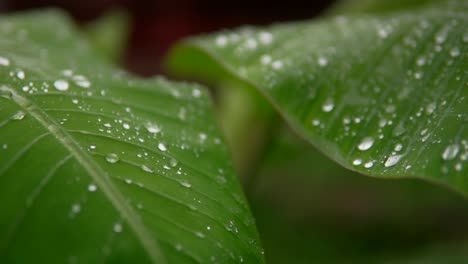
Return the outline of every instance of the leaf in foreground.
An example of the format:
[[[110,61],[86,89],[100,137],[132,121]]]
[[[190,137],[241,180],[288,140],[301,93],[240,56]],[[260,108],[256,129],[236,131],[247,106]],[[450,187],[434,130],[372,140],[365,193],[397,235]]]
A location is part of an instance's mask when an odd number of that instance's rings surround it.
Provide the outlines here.
[[[199,38],[190,39],[177,46],[170,55],[170,66],[178,72],[203,74],[209,78],[236,78],[260,90],[292,127],[312,144],[345,167],[368,175],[391,178],[398,177],[415,177],[441,183],[466,194],[468,190],[468,85],[467,81],[468,61],[467,56],[468,42],[467,1],[444,1],[444,3],[417,10],[377,16],[363,15],[276,25],[264,28],[248,27]]]
[[[89,263],[109,262],[138,263],[152,262],[156,263],[261,262],[263,258],[254,223],[231,166],[214,121],[210,101],[202,87],[192,84],[172,83],[159,78],[144,80],[130,76],[102,62],[65,17],[54,11],[36,13],[0,18],[0,210],[0,262],[15,263],[45,262],[52,263],[78,262]]]

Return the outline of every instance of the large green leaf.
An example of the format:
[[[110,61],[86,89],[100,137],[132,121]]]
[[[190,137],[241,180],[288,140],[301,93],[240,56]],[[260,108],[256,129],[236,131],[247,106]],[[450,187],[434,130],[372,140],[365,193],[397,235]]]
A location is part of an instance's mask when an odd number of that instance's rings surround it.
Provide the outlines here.
[[[264,262],[254,222],[228,159],[227,152],[214,121],[209,98],[202,87],[194,84],[172,83],[160,78],[145,80],[131,76],[114,68],[103,61],[65,17],[55,10],[0,18],[0,263],[100,263],[105,262],[146,263],[214,263]]]
[[[198,38],[189,39],[177,46],[170,55],[169,66],[181,73],[196,73],[213,79],[234,78],[259,89],[296,131],[326,154],[347,168],[369,175],[388,178],[403,177],[416,177],[443,184],[466,194],[468,190],[467,176],[468,172],[468,91],[467,87],[468,5],[466,1],[443,1],[441,3],[414,10],[383,15],[359,15],[276,25],[264,28],[247,27]]]

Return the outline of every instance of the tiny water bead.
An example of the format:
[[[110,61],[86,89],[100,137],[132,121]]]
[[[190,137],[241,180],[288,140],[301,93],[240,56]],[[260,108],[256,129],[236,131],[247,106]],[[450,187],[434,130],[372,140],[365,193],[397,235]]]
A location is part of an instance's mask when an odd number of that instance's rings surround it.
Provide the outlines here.
[[[442,158],[445,160],[454,160],[457,155],[460,149],[458,144],[450,144],[452,145],[448,145],[444,150],[442,154]]]
[[[151,122],[148,122],[144,125],[146,129],[149,133],[155,134],[160,132],[161,131],[160,127],[156,124]]]
[[[357,166],[362,164],[362,160],[360,159],[356,159],[353,161],[353,165]]]
[[[373,162],[371,161],[367,162],[364,164],[365,169],[366,168],[371,168],[373,166]]]
[[[327,65],[328,63],[328,59],[324,57],[320,57],[318,60],[318,62],[319,66],[323,67]]]
[[[97,190],[97,186],[94,184],[89,184],[88,187],[88,191],[91,192],[96,192]]]
[[[110,153],[106,155],[106,160],[107,162],[112,164],[117,163],[120,159],[118,155],[114,153]]]
[[[9,66],[10,64],[10,63],[9,59],[8,59],[4,57],[0,56],[0,65],[5,66]]]
[[[160,143],[158,144],[158,148],[160,151],[164,151],[163,152],[167,150],[167,148],[164,143]]]
[[[118,223],[116,223],[115,225],[114,223],[113,230],[113,231],[117,233],[121,233],[123,229],[123,228],[122,224]]]
[[[178,165],[178,161],[174,158],[171,158],[169,162],[170,166],[172,167],[176,167]]]
[[[322,110],[325,112],[329,112],[333,110],[334,108],[334,103],[332,98],[329,98],[325,100],[322,106]]]
[[[62,91],[67,91],[69,87],[69,85],[67,81],[63,80],[57,80],[54,82],[54,86],[57,90]]]
[[[402,157],[402,155],[392,155],[388,157],[384,164],[385,167],[390,167],[396,165]]]
[[[81,205],[78,203],[76,203],[72,205],[71,212],[75,214],[79,213],[81,210]]]
[[[26,113],[20,110],[21,111],[18,111],[11,116],[11,119],[14,120],[21,120],[25,117]]]
[[[178,182],[180,183],[179,184],[183,186],[183,187],[190,188],[193,186],[187,181],[183,180]]]
[[[372,137],[364,137],[361,142],[358,146],[358,149],[362,151],[368,150],[369,149],[373,146],[374,140]]]
[[[24,71],[20,70],[16,73],[17,78],[22,79],[26,78],[25,77],[25,75]]]
[[[147,165],[143,164],[140,166],[142,170],[146,172],[153,173],[154,171],[152,168]]]

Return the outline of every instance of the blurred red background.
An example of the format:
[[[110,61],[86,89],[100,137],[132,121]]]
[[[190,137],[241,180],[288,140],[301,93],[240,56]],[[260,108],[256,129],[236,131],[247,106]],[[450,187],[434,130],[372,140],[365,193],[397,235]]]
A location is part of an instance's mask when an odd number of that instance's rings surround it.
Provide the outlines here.
[[[206,0],[175,0],[171,1],[131,0],[0,0],[0,12],[10,12],[28,9],[54,6],[67,10],[78,22],[83,23],[95,19],[108,10],[117,7],[123,7],[131,14],[131,23],[130,38],[127,44],[127,49],[122,62],[126,68],[135,73],[146,76],[161,73],[160,60],[174,42],[186,36],[214,31],[225,28],[230,28],[246,24],[263,25],[281,21],[297,20],[312,18],[318,14],[333,2],[332,0],[292,0],[286,1],[250,0],[224,1]]]

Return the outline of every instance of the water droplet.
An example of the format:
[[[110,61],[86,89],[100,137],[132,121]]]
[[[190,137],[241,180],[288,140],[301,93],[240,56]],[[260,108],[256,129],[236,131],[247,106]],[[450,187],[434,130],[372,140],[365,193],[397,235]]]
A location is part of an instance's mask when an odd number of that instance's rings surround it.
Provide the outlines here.
[[[462,164],[461,163],[457,163],[455,166],[455,170],[457,171],[461,171],[462,169]]]
[[[320,120],[316,119],[313,119],[312,121],[312,125],[317,126],[321,125],[320,124]]]
[[[425,109],[425,113],[428,115],[432,114],[436,108],[436,103],[432,102],[433,103],[428,104]]]
[[[7,145],[6,143],[2,145],[2,147],[5,151],[8,147],[8,143]]]
[[[142,170],[146,172],[153,173],[154,171],[152,168],[147,165],[143,164],[140,166]]]
[[[318,60],[318,64],[322,67],[326,66],[328,63],[328,62],[327,58],[323,57],[320,57]]]
[[[114,223],[113,230],[113,231],[117,233],[121,233],[123,229],[122,225],[120,223],[116,223],[115,225]]]
[[[362,151],[368,150],[369,149],[373,146],[374,140],[372,137],[364,137],[361,142],[358,146],[358,149]]]
[[[91,84],[84,76],[80,75],[77,75],[73,77],[73,79],[75,82],[75,84],[83,88],[88,88],[92,85]]]
[[[81,207],[79,203],[76,203],[72,205],[71,212],[75,214],[79,213],[81,211]]]
[[[89,184],[88,186],[88,190],[89,192],[93,192],[97,191],[97,186],[94,184]]]
[[[259,35],[260,42],[262,42],[264,44],[270,44],[273,40],[273,35],[271,33],[267,32],[260,32]]]
[[[178,163],[178,162],[175,158],[171,158],[169,162],[170,166],[172,167],[176,167]]]
[[[130,125],[127,123],[123,123],[123,125],[122,125],[124,129],[128,130],[129,128],[130,130]]]
[[[192,92],[192,96],[195,97],[200,97],[201,95],[201,91],[199,89],[195,88]]]
[[[161,131],[160,127],[156,124],[151,122],[148,122],[144,125],[148,132],[151,133],[155,134],[160,132]]]
[[[371,168],[373,166],[373,162],[371,161],[367,162],[364,164],[365,169],[366,168]]]
[[[272,60],[271,56],[267,55],[263,55],[260,59],[261,63],[265,65],[269,64]]]
[[[201,232],[195,232],[196,236],[198,236],[200,238],[205,238],[205,235]]]
[[[442,154],[442,158],[445,160],[453,160],[457,155],[459,151],[459,145],[457,144],[451,144],[446,147]]]
[[[272,68],[276,70],[278,70],[282,68],[283,66],[283,62],[279,60],[277,60],[272,63]]]
[[[164,151],[163,152],[167,150],[167,148],[164,143],[160,143],[158,144],[158,148],[160,151]]]
[[[427,60],[423,57],[419,57],[421,58],[418,58],[416,63],[417,63],[418,66],[422,66],[425,65],[426,61]]]
[[[354,163],[352,164],[357,166],[362,164],[362,160],[360,159],[356,159],[352,162]]]
[[[385,167],[390,167],[396,165],[399,161],[403,155],[393,155],[389,156],[385,162]]]
[[[450,50],[450,54],[452,57],[456,57],[460,55],[460,51],[458,47],[455,47]]]
[[[245,44],[247,48],[252,49],[256,49],[257,47],[257,41],[253,39],[247,39]]]
[[[57,90],[62,91],[67,91],[69,87],[69,85],[67,81],[63,80],[58,80],[54,82],[54,86]]]
[[[18,111],[14,114],[11,117],[12,120],[21,120],[25,117],[26,113],[20,110]]]
[[[9,59],[8,59],[4,57],[0,56],[0,65],[7,66],[11,65],[10,64],[10,63]]]
[[[16,76],[20,79],[24,79],[25,78],[25,74],[24,71],[19,70],[16,74]]]
[[[130,179],[125,179],[125,182],[128,184],[132,184],[132,180]]]
[[[325,100],[322,106],[322,110],[325,112],[329,112],[333,110],[334,108],[334,103],[332,98],[329,98]]]
[[[187,181],[183,180],[178,182],[180,183],[179,184],[187,188],[191,188],[193,186]]]
[[[403,145],[398,143],[398,144],[395,145],[394,150],[398,152],[399,151],[401,151],[403,147]]]
[[[107,162],[112,164],[116,163],[120,160],[118,155],[114,153],[110,153],[106,155],[106,160]]]
[[[224,47],[228,42],[228,38],[226,36],[220,35],[222,36],[218,36],[216,39],[216,45],[222,47]]]
[[[89,145],[88,149],[91,150],[95,150],[96,149],[96,145],[94,144],[90,144],[92,145]]]

